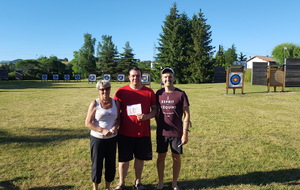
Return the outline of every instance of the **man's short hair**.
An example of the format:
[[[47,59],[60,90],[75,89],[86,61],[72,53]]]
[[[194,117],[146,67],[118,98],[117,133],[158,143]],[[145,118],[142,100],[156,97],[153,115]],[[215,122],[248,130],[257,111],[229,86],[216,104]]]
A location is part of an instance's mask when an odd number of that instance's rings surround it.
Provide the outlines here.
[[[130,74],[130,72],[131,70],[140,71],[142,77],[142,70],[136,66],[131,66],[128,71],[129,76]]]
[[[161,72],[161,74],[170,73],[174,74],[174,70],[171,68],[168,67],[164,68]]]

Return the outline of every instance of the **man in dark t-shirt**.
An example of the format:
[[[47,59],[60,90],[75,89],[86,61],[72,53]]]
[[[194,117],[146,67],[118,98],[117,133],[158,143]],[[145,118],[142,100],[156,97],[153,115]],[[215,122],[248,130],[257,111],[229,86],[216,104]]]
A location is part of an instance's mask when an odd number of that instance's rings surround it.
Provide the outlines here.
[[[159,180],[156,190],[162,189],[164,185],[164,174],[165,160],[169,145],[172,152],[173,164],[173,175],[172,186],[173,190],[179,190],[177,183],[180,171],[181,165],[181,159],[180,155],[183,153],[182,146],[188,142],[188,135],[190,123],[190,119],[189,104],[188,98],[185,92],[175,87],[174,86],[174,72],[172,68],[166,68],[162,70],[162,82],[164,83],[164,87],[156,92],[156,95],[158,107],[158,114],[156,118],[157,124],[157,135],[156,139],[157,143],[157,151],[158,155],[157,162],[157,169]],[[184,117],[184,121],[182,121],[183,115]]]

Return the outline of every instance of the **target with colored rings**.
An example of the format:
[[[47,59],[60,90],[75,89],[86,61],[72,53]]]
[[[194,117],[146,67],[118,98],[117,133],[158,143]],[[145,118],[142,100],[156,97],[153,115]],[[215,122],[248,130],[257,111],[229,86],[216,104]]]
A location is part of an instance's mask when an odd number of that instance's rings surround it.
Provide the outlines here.
[[[64,75],[64,80],[70,80],[70,75]]]
[[[143,75],[142,78],[142,82],[148,82],[148,75]]]
[[[75,80],[80,80],[80,75],[78,74],[75,75]]]
[[[119,74],[118,77],[118,81],[124,81],[125,79],[125,78],[124,74]]]
[[[96,82],[96,75],[94,74],[90,74],[89,77],[89,81],[94,82]]]
[[[104,74],[103,79],[109,81],[110,79],[110,75],[108,74]]]
[[[42,75],[42,80],[47,80],[48,78],[49,77],[45,74]]]
[[[241,87],[242,85],[242,73],[230,73],[229,78],[229,86],[232,87]]]
[[[54,74],[53,76],[53,80],[59,80],[59,75],[58,74]]]

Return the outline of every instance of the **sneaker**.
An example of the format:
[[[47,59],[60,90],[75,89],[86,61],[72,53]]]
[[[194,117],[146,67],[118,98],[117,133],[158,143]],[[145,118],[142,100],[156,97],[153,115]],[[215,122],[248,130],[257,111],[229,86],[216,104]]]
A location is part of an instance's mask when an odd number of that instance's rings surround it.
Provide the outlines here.
[[[141,183],[134,185],[134,189],[137,190],[147,190],[146,186],[145,188],[144,185]]]

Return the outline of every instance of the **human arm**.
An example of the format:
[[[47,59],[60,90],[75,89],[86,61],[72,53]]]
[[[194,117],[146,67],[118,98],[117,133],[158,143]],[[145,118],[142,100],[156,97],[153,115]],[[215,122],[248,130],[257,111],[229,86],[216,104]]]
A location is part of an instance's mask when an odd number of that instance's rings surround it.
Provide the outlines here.
[[[182,139],[181,137],[182,144],[187,144],[188,140],[188,135],[190,124],[190,113],[188,105],[187,107],[183,107],[184,118],[183,125],[183,132]]]
[[[112,100],[115,101],[117,109],[117,117],[113,126],[111,130],[111,131],[113,134],[117,134],[118,131],[120,126],[120,102],[116,100]]]
[[[95,125],[93,121],[95,117],[96,109],[96,101],[94,101],[96,100],[92,101],[88,109],[88,110],[85,122],[85,126],[91,130],[101,133],[105,136],[110,136],[112,134],[109,130],[101,128],[101,127]]]
[[[137,115],[137,120],[139,121],[143,121],[148,120],[156,116],[157,114],[157,105],[151,105],[151,112],[147,114],[141,114]]]

